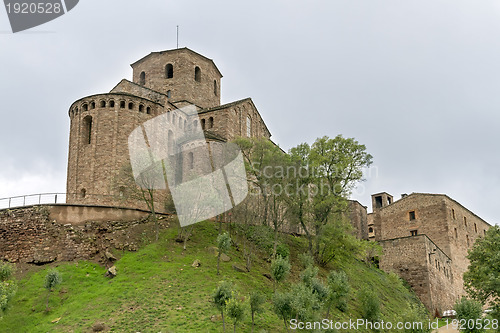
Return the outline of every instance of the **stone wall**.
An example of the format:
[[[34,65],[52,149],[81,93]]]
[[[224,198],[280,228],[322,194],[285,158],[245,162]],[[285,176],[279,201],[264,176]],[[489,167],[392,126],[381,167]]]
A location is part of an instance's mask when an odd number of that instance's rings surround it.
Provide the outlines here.
[[[170,99],[173,103],[186,100],[202,108],[214,107],[220,105],[221,80],[222,76],[213,61],[193,51],[185,48],[171,50],[151,53],[131,65],[133,69],[133,82],[141,85],[141,72],[145,76],[144,85],[146,87],[170,96]],[[172,77],[168,78],[166,74],[166,67],[168,64],[172,65]],[[199,80],[195,80],[195,69],[197,66],[200,71]]]
[[[412,237],[407,237],[381,241],[380,243],[383,248],[383,254],[380,259],[380,268],[387,272],[393,272],[408,282],[417,295],[426,307],[433,312],[436,310],[441,313],[445,310],[452,309],[457,296],[454,286],[450,258],[425,235],[420,235]]]
[[[355,234],[358,239],[362,239],[367,240],[368,238],[368,227],[366,207],[362,205],[357,201],[349,200],[349,207],[348,211],[349,215],[349,219],[354,229]]]
[[[394,253],[399,251],[401,258],[396,255],[384,255],[382,259],[385,268],[406,263],[411,270],[420,270],[424,259],[427,260],[429,283],[425,288],[416,292],[419,296],[424,293],[429,293],[431,298],[432,311],[446,307],[452,308],[452,302],[465,293],[463,285],[463,274],[467,271],[469,262],[466,257],[468,250],[472,248],[474,241],[485,234],[490,225],[459,203],[445,195],[418,193],[412,193],[392,203],[377,207],[373,200],[373,212],[368,218],[375,228],[376,239],[386,244],[390,243]],[[401,238],[407,243],[420,235],[426,235],[439,250],[435,253],[433,249],[427,249],[427,254],[422,253],[423,257],[408,258],[401,250],[396,250],[397,239]],[[385,249],[389,245],[383,245]],[[444,254],[439,255],[440,251]]]
[[[141,219],[136,219],[141,216],[140,212],[129,211],[120,213],[119,209],[111,207],[99,207],[100,211],[93,211],[90,206],[82,215],[72,214],[86,208],[79,207],[48,205],[41,205],[12,209],[0,210],[0,260],[22,263],[43,264],[55,261],[63,261],[95,259],[102,259],[106,250],[114,249],[121,250],[136,250],[149,237],[153,236],[154,224],[146,218],[148,214],[143,212]],[[162,228],[168,226],[168,218],[161,216],[161,222]],[[83,216],[90,217],[94,216],[94,220],[84,221]],[[117,218],[106,221],[105,216]],[[65,207],[69,208],[66,215],[63,211]],[[72,220],[71,216],[79,216]],[[71,207],[77,210],[71,212]]]

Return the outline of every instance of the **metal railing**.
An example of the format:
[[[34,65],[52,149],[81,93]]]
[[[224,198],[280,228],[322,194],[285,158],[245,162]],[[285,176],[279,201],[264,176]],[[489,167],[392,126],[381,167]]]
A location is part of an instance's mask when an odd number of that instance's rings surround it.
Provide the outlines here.
[[[0,209],[6,209],[10,208],[28,206],[42,204],[51,204],[66,203],[66,193],[42,193],[38,194],[34,194],[18,196],[11,197],[5,198],[0,198]]]

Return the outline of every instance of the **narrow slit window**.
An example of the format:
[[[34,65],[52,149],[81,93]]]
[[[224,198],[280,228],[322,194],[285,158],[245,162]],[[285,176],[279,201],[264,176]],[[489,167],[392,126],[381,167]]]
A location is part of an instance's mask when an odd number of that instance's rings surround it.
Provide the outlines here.
[[[165,77],[168,79],[173,78],[173,65],[171,64],[167,64],[165,68]]]
[[[139,84],[142,86],[144,86],[146,81],[146,75],[144,71],[140,73],[140,77]]]
[[[247,137],[251,137],[251,118],[249,117],[247,117],[246,122],[246,131]]]
[[[194,156],[193,152],[189,152],[188,156],[189,168],[190,169],[194,169]]]
[[[201,70],[197,65],[195,68],[195,81],[200,82],[201,82]]]
[[[89,144],[91,143],[92,133],[92,125],[93,121],[91,116],[86,116],[83,120],[83,141],[85,144]]]

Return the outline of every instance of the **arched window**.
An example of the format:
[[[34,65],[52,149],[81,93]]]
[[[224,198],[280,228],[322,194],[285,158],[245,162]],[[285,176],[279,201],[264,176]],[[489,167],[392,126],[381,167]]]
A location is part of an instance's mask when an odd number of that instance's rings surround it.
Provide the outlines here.
[[[140,73],[140,77],[139,84],[142,86],[146,85],[145,84],[146,79],[146,75],[144,71]]]
[[[247,116],[246,123],[246,131],[247,137],[251,137],[251,118]]]
[[[168,154],[173,155],[174,153],[174,133],[170,130],[169,129],[167,138],[168,144]]]
[[[173,78],[173,65],[171,64],[167,64],[165,68],[165,76],[167,79],[172,78]]]
[[[201,82],[201,71],[199,67],[197,65],[195,68],[195,81],[200,82]]]
[[[101,102],[100,100],[100,107],[102,108],[106,107],[106,103],[103,99]]]
[[[87,197],[86,196],[86,189],[81,189],[80,193],[80,197],[83,198]]]
[[[213,128],[213,125],[214,121],[213,117],[210,117],[208,123],[208,128]]]
[[[171,98],[171,90],[168,90],[167,93],[167,98]]]
[[[128,109],[132,110],[134,108],[134,104],[131,102],[129,102],[128,107]]]
[[[90,104],[90,108],[93,109],[95,109],[96,104],[95,103],[93,100]]]
[[[115,107],[115,103],[114,100],[110,100],[109,105],[111,107]]]
[[[92,117],[90,116],[86,116],[83,120],[82,138],[84,144],[89,144],[91,143],[92,125]]]
[[[151,114],[151,108],[148,106],[146,109],[146,113],[149,114]]]
[[[218,93],[217,90],[217,83],[215,79],[214,82],[214,94],[216,97]]]
[[[205,123],[206,123],[205,119],[201,119],[201,126],[204,131],[205,129]]]
[[[88,104],[84,104],[83,103],[82,108],[84,111],[88,111]]]
[[[140,104],[139,107],[139,112],[144,112],[144,105]]]
[[[369,233],[373,233],[373,228],[371,227],[369,227]]]
[[[189,169],[193,169],[194,167],[194,156],[193,152],[189,152],[188,157]]]
[[[120,108],[125,108],[125,101],[120,101]]]

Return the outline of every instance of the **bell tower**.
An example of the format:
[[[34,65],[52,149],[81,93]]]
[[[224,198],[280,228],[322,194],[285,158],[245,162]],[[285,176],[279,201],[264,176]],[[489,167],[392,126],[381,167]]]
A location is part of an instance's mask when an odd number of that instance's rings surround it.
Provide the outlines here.
[[[137,84],[166,95],[171,103],[176,104],[192,103],[202,108],[212,108],[220,105],[220,88],[222,75],[212,60],[201,55],[187,48],[183,48],[158,52],[153,52],[132,64],[133,72],[133,82]]]

